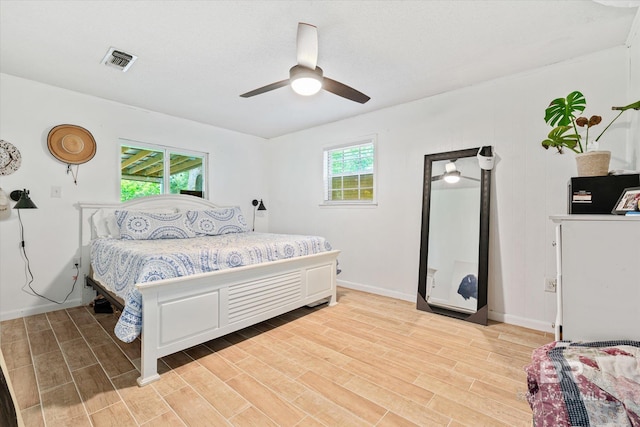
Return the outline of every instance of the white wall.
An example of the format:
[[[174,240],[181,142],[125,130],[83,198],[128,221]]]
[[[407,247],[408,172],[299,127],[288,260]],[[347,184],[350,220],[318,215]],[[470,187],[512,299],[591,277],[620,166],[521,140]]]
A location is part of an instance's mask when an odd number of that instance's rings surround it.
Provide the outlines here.
[[[636,14],[631,32],[627,42],[629,53],[629,96],[628,103],[640,100],[640,78],[636,77],[640,75],[640,8]],[[629,140],[636,142],[635,147],[636,169],[640,169],[640,113],[630,111],[626,113],[626,119],[631,121]]]
[[[32,287],[54,300],[62,301],[72,287],[72,258],[79,253],[79,219],[78,202],[119,201],[119,138],[185,148],[209,153],[209,199],[224,205],[239,205],[251,219],[251,200],[257,197],[267,199],[264,160],[268,146],[265,140],[92,97],[0,73],[0,138],[14,144],[22,154],[22,166],[17,172],[0,178],[0,185],[8,194],[11,190],[28,188],[38,209],[22,211],[27,252],[35,279]],[[21,288],[25,283],[24,265],[19,250],[19,225],[15,209],[11,217],[0,222],[0,320],[61,308],[54,304],[22,292]],[[79,168],[78,184],[74,185],[71,176],[66,174],[66,166],[55,159],[47,149],[47,134],[52,127],[64,123],[79,125],[89,130],[97,141],[97,153],[93,159]],[[83,284],[79,282],[65,306],[80,304]],[[62,198],[50,197],[52,185],[62,187]]]
[[[629,95],[629,49],[620,47],[548,67],[402,105],[277,138],[271,140],[269,188],[270,231],[315,233],[325,235],[335,248],[343,250],[339,260],[342,272],[338,278],[342,285],[412,301],[416,300],[419,260],[423,156],[427,154],[493,144],[499,158],[493,175],[489,283],[490,318],[550,331],[555,316],[555,294],[543,292],[544,277],[555,277],[553,226],[548,217],[553,214],[566,213],[566,183],[576,172],[574,155],[560,155],[545,151],[540,144],[550,129],[544,122],[544,110],[552,99],[580,89],[587,99],[587,114],[601,114],[605,122],[612,117],[610,106],[624,104]],[[369,134],[378,134],[378,206],[374,208],[322,207],[322,147],[347,142]],[[628,136],[629,118],[622,117],[609,131],[601,146],[612,151],[612,168],[636,168],[636,159],[628,154],[637,150],[638,141],[632,144]]]
[[[637,49],[621,47],[530,72],[459,90],[277,138],[266,144],[260,139],[0,74],[0,138],[16,144],[23,156],[22,168],[12,175],[0,177],[0,186],[7,191],[28,187],[39,210],[23,211],[26,245],[37,290],[60,301],[71,287],[71,260],[78,252],[79,234],[78,201],[118,201],[118,137],[209,152],[211,173],[209,179],[210,198],[222,204],[239,204],[250,217],[252,198],[264,198],[269,217],[258,217],[257,229],[325,235],[342,252],[340,284],[412,301],[416,298],[419,255],[423,155],[431,153],[494,144],[499,158],[494,174],[492,209],[489,306],[491,318],[548,330],[555,315],[555,295],[543,292],[544,277],[554,277],[553,228],[547,216],[566,212],[566,181],[577,172],[572,154],[556,155],[540,148],[540,142],[549,129],[541,117],[551,99],[581,89],[588,101],[587,114],[602,114],[606,122],[612,113],[609,107],[640,99],[640,55]],[[344,143],[372,133],[378,134],[378,206],[371,208],[319,207],[322,196],[322,147]],[[60,308],[21,291],[25,278],[19,250],[19,229],[15,210],[11,218],[0,222],[0,320]],[[77,124],[91,130],[99,146],[95,158],[81,167],[77,187],[65,173],[66,166],[54,159],[47,150],[46,137],[50,128],[61,123]],[[640,143],[637,114],[629,112],[610,130],[602,148],[613,150],[612,168],[639,169]],[[51,185],[62,187],[62,199],[50,198]],[[81,291],[77,288],[69,298],[69,305],[79,304]],[[637,33],[631,42],[640,45]]]

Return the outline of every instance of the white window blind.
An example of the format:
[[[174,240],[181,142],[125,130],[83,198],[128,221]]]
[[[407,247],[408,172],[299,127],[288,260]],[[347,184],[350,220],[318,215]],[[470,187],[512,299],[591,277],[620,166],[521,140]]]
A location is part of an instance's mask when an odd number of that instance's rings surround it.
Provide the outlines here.
[[[324,153],[325,187],[324,203],[373,203],[375,199],[375,144],[373,138],[350,145],[326,149]]]

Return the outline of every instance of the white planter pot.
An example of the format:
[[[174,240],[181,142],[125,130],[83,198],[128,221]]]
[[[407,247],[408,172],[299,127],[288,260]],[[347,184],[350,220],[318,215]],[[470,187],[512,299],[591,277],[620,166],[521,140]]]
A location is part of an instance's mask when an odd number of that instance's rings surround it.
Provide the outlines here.
[[[610,151],[593,151],[585,153],[576,154],[576,160],[578,175],[579,177],[596,176],[604,176],[608,175],[611,155]]]

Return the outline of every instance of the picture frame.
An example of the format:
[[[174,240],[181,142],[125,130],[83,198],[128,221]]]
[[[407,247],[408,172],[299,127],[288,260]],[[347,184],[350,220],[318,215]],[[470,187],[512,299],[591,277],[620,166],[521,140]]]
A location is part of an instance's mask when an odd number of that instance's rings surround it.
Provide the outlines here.
[[[612,211],[613,214],[624,215],[629,212],[633,212],[638,211],[639,207],[638,204],[640,201],[640,187],[630,187],[624,189],[618,200],[615,205]]]

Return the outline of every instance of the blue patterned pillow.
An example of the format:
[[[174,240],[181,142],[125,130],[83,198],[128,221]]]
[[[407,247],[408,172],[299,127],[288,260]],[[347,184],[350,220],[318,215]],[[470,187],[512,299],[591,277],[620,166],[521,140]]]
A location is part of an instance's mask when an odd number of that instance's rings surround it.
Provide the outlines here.
[[[232,207],[230,208],[223,208],[204,210],[187,210],[186,214],[190,228],[198,235],[218,235],[232,233],[249,232],[249,228],[239,207]]]
[[[136,240],[179,239],[196,237],[196,235],[187,223],[187,216],[183,213],[157,213],[121,210],[115,210],[116,221],[119,228],[121,239]]]

